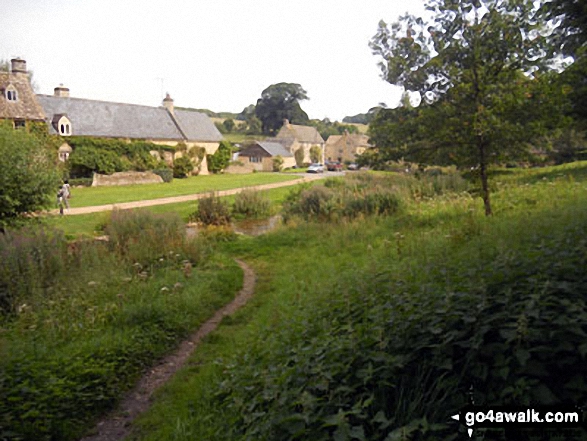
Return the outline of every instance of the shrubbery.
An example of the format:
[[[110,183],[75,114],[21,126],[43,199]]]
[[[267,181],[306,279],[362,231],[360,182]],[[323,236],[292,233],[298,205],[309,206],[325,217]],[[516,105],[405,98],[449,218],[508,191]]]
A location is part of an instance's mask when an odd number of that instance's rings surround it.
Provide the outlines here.
[[[196,220],[206,225],[213,225],[218,226],[229,225],[231,218],[229,204],[218,196],[212,194],[207,197],[203,198],[198,201],[198,207],[195,213],[191,216],[192,220]]]
[[[189,176],[193,171],[194,165],[191,159],[187,156],[182,156],[175,159],[173,166],[173,178],[185,178]]]
[[[245,189],[236,195],[232,209],[235,216],[241,216],[247,218],[261,218],[269,215],[271,203],[269,199],[262,193],[258,191],[249,189]]]

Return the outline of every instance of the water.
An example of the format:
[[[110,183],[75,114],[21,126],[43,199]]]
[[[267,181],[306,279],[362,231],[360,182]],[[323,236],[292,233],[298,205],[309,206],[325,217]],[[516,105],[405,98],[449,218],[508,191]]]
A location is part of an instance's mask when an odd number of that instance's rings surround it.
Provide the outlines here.
[[[232,222],[231,226],[234,232],[241,234],[252,236],[258,236],[268,232],[274,229],[281,224],[282,219],[280,215],[276,215],[269,218],[263,219],[246,219]],[[197,235],[199,228],[197,224],[188,224],[186,227],[186,231],[187,237],[193,237]]]

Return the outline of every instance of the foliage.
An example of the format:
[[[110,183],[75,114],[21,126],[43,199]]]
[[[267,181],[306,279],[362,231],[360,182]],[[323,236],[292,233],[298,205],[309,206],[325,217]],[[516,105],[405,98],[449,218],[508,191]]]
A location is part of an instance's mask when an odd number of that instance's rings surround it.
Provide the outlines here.
[[[201,324],[217,309],[233,297],[240,284],[240,273],[234,262],[207,257],[205,272],[197,267],[207,248],[169,233],[179,224],[171,218],[169,227],[162,226],[166,221],[156,217],[151,218],[155,226],[139,213],[119,213],[114,217],[111,232],[127,239],[112,246],[92,241],[69,244],[56,232],[26,230],[10,232],[0,238],[1,253],[11,279],[8,298],[12,299],[11,315],[0,320],[2,356],[0,360],[0,438],[25,441],[77,440],[101,414],[111,409],[145,369],[172,348],[177,340]],[[134,263],[134,256],[145,256],[153,252],[152,246],[162,253]],[[5,282],[4,265],[1,276]]]
[[[223,125],[227,133],[229,133],[233,131],[235,127],[235,123],[233,119],[229,118],[230,119],[226,119],[223,121]]]
[[[133,264],[138,263],[143,267],[157,262],[157,259],[171,249],[180,250],[185,237],[185,226],[180,217],[174,213],[156,214],[143,210],[114,210],[111,215],[104,232],[109,238],[107,245],[108,249],[115,253],[128,263]]]
[[[172,182],[173,178],[173,170],[167,167],[165,168],[158,168],[153,170],[153,172],[162,178],[164,182],[168,183]]]
[[[493,0],[469,0],[456,3],[449,0],[429,0],[427,6],[433,16],[428,20],[407,15],[390,26],[381,21],[377,35],[371,41],[372,50],[383,59],[380,63],[385,81],[404,87],[408,92],[418,92],[422,100],[421,108],[410,109],[406,99],[402,110],[379,112],[371,132],[375,139],[378,133],[385,137],[381,122],[387,120],[394,128],[390,144],[374,141],[378,149],[392,149],[396,158],[403,153],[432,152],[432,156],[448,158],[460,166],[478,168],[486,214],[492,214],[487,176],[487,168],[507,156],[517,156],[522,153],[530,140],[543,132],[545,124],[539,122],[541,117],[550,120],[561,112],[546,112],[542,102],[532,93],[543,85],[538,80],[537,71],[548,64],[546,39],[540,34],[542,30],[536,6],[531,0],[504,2]],[[404,141],[396,135],[407,135]],[[548,101],[549,94],[540,96]]]
[[[357,126],[350,124],[342,124],[337,121],[333,123],[327,118],[323,120],[310,120],[308,123],[309,126],[315,127],[320,134],[323,139],[327,140],[329,136],[334,135],[341,135],[346,132],[351,133],[358,133],[358,129]]]
[[[186,178],[191,175],[194,169],[194,165],[192,161],[188,155],[184,155],[174,160],[173,169],[173,178]]]
[[[130,170],[139,171],[151,170],[157,167],[158,162],[149,152],[156,151],[160,154],[164,151],[175,151],[175,147],[163,146],[143,141],[128,141],[124,140],[82,137],[70,137],[66,140],[73,150],[67,163],[70,169],[70,177],[90,177],[93,172],[105,174]]]
[[[284,161],[282,156],[278,155],[274,157],[273,156],[272,161],[273,170],[274,172],[278,172],[282,169]]]
[[[379,110],[384,107],[378,106],[370,109],[367,113],[363,114],[359,114],[352,116],[347,116],[343,118],[343,123],[365,124],[369,124],[376,115]]]
[[[322,159],[322,150],[320,147],[316,146],[312,146],[310,149],[310,159],[312,163],[320,163]]]
[[[551,147],[548,153],[549,158],[554,161],[555,164],[560,164],[572,162],[579,160],[583,160],[587,159],[587,141],[585,138],[585,134],[572,129],[568,129],[548,138],[551,145]]]
[[[227,225],[230,223],[231,217],[230,210],[227,202],[222,199],[213,193],[208,196],[199,200],[197,210],[191,217],[192,220],[196,220],[206,225],[214,225],[218,226]]]
[[[502,199],[500,216],[485,219],[482,206],[466,195],[436,198],[410,205],[405,215],[341,223],[332,228],[305,223],[233,246],[256,262],[260,281],[256,290],[256,304],[231,321],[197,359],[198,370],[187,373],[166,390],[165,399],[144,423],[144,439],[277,440],[320,440],[337,439],[450,441],[467,436],[450,417],[468,404],[471,391],[477,406],[517,405],[522,407],[585,402],[584,372],[587,367],[584,323],[587,319],[585,260],[587,255],[586,226],[585,164],[536,170],[501,171],[508,188],[494,194],[496,200]],[[507,432],[491,433],[491,439],[547,439],[544,434],[507,428]],[[584,427],[568,438],[585,439]]]
[[[555,40],[559,48],[563,54],[574,56],[581,55],[587,41],[587,11],[583,0],[553,0],[543,3],[542,10],[545,21],[551,20],[555,25],[551,39]]]
[[[232,154],[234,150],[233,146],[227,141],[221,141],[219,147],[216,152],[212,155],[207,155],[208,166],[208,170],[213,173],[221,173],[229,164],[232,158]]]
[[[294,157],[297,167],[302,167],[304,163],[304,158],[305,156],[304,149],[303,147],[299,147],[294,153]]]
[[[268,216],[270,213],[271,202],[264,193],[258,191],[253,189],[245,189],[235,196],[235,197],[232,209],[232,213],[236,216],[241,216],[247,218],[260,218]]]
[[[55,164],[54,152],[44,144],[36,137],[23,130],[14,130],[10,123],[0,123],[0,230],[22,218],[25,213],[30,213],[46,207],[53,202],[60,182],[58,169]]]
[[[299,101],[308,99],[307,93],[299,84],[291,83],[279,83],[270,86],[262,92],[261,97],[257,102],[255,109],[255,115],[262,123],[262,130],[264,134],[275,134],[282,127],[284,119],[288,119],[292,123],[305,125],[309,120],[308,116],[300,107]]]

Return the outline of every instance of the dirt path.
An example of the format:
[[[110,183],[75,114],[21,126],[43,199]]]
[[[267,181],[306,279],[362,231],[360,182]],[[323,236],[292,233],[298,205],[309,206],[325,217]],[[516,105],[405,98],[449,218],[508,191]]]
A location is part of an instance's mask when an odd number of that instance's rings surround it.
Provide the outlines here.
[[[125,396],[117,409],[97,424],[93,435],[85,437],[80,441],[120,441],[130,434],[132,423],[137,416],[149,409],[152,393],[166,382],[182,367],[205,336],[214,331],[222,320],[224,316],[232,314],[249,300],[254,292],[255,276],[251,268],[242,261],[236,260],[244,272],[243,287],[237,295],[234,300],[216,312],[214,316],[206,322],[190,337],[181,343],[180,347],[173,353],[166,357],[143,376],[136,386]]]
[[[76,208],[72,206],[65,215],[72,215],[87,214],[106,211],[110,211],[114,209],[125,209],[136,208],[173,203],[191,201],[197,200],[208,196],[211,193],[209,192],[195,194],[147,200],[129,202],[96,206],[80,207]],[[223,196],[233,195],[241,192],[246,188],[251,188],[257,190],[264,190],[282,187],[297,185],[301,183],[313,181],[319,179],[330,176],[326,173],[323,174],[306,175],[301,179],[297,179],[290,181],[259,185],[257,186],[232,189],[215,192],[216,195]],[[58,215],[58,210],[51,210],[50,214]]]

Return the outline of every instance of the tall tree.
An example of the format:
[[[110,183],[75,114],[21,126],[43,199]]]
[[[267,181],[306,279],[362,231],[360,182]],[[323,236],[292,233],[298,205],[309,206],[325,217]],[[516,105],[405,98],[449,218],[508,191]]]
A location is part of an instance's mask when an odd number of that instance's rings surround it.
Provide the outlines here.
[[[284,119],[288,119],[291,123],[306,124],[309,120],[308,115],[301,108],[299,102],[308,99],[307,93],[299,84],[293,83],[279,83],[270,86],[263,91],[261,97],[257,102],[255,113],[257,117],[261,120],[263,133],[268,134],[274,134],[282,125]]]
[[[426,7],[432,13],[429,19],[407,15],[391,25],[381,22],[377,33],[370,44],[374,54],[381,57],[380,65],[385,80],[393,84],[403,86],[406,91],[419,93],[422,98],[421,108],[413,111],[422,125],[412,126],[412,133],[399,145],[377,144],[377,132],[374,137],[378,149],[402,149],[408,153],[416,151],[431,151],[460,165],[474,167],[479,171],[482,196],[487,216],[492,213],[487,169],[491,164],[522,153],[528,142],[531,128],[537,128],[541,125],[529,125],[530,113],[520,117],[515,110],[519,104],[526,104],[533,99],[528,89],[532,84],[532,78],[548,65],[546,38],[542,37],[537,5],[531,0],[427,0]],[[397,115],[398,123],[403,124],[412,116],[408,108],[405,115]],[[380,112],[376,119],[382,117],[390,112]]]
[[[551,0],[543,4],[542,11],[548,20],[552,20],[552,23],[555,27],[553,34],[563,54],[576,57],[585,47],[587,40],[587,0]]]

